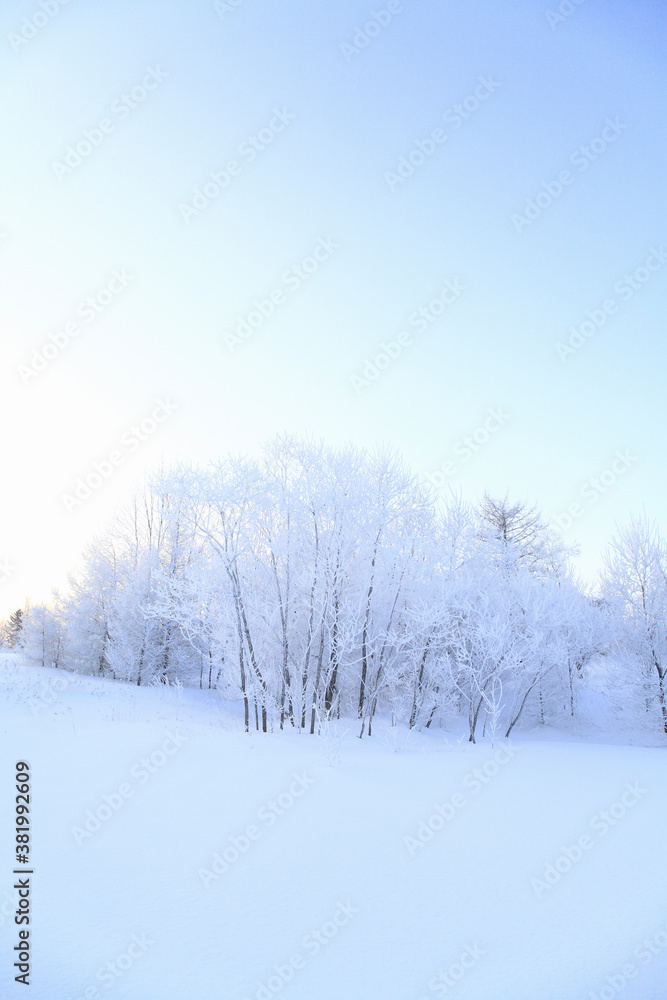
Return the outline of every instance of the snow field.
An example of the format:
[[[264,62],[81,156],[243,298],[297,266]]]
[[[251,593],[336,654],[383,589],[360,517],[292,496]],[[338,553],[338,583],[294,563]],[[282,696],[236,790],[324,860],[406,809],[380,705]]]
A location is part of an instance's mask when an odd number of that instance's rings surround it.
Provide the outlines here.
[[[5,957],[17,942],[11,911],[12,776],[15,759],[28,759],[33,776],[33,1000],[79,999],[244,1000],[417,999],[439,996],[488,1000],[587,1000],[591,997],[657,1000],[665,995],[667,920],[658,836],[667,819],[664,749],[514,739],[471,745],[432,731],[399,739],[381,722],[373,739],[357,740],[355,723],[341,720],[340,762],[329,767],[324,741],[296,733],[243,734],[229,705],[214,711],[208,692],[146,689],[19,664],[16,658],[1,658],[3,795],[0,807],[7,851],[0,889],[0,934]],[[3,998],[20,994],[6,957],[0,973]]]

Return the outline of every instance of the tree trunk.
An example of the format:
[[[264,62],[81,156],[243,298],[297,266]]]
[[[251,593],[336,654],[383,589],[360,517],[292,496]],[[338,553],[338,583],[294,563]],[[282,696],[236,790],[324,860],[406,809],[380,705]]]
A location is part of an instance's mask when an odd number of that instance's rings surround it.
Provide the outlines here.
[[[656,661],[656,666],[658,670],[659,684],[659,692],[660,702],[663,724],[663,732],[667,734],[667,706],[664,682],[665,673],[661,670]]]
[[[325,710],[328,716],[333,706],[335,697],[338,666],[338,620],[339,602],[337,594],[334,601],[334,618],[332,628],[332,637],[330,655],[331,671],[326,688],[325,699]]]
[[[315,682],[313,691],[311,712],[310,735],[314,734],[316,713],[316,702],[318,694],[322,670],[324,647],[324,616],[321,623],[320,642]]]
[[[410,730],[416,725],[417,708],[417,693],[421,691],[423,676],[428,650],[428,640],[424,649],[420,665],[419,673],[415,685],[413,693],[413,701],[409,725]]]
[[[371,576],[367,595],[364,622],[362,633],[362,670],[360,686],[358,712],[358,717],[362,719],[366,695],[366,680],[368,668],[368,656],[367,645],[372,593],[373,594],[375,565],[377,552],[381,529],[378,529],[371,564]],[[363,735],[363,723],[362,726],[362,731],[360,735]]]
[[[571,662],[571,658],[568,657],[569,688],[570,694],[570,712],[572,719],[574,716],[574,704],[573,681],[572,666]]]

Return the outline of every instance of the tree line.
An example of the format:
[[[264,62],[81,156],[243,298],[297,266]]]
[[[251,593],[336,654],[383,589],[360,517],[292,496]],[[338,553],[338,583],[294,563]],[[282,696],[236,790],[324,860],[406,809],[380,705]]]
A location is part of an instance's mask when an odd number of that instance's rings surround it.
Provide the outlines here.
[[[590,683],[602,684],[625,718],[667,732],[667,549],[657,529],[643,517],[620,529],[606,553],[598,587],[592,592],[575,579],[571,564],[573,552],[528,504],[487,495],[475,505],[452,493],[444,499],[414,475],[391,450],[333,449],[309,440],[280,435],[256,458],[229,456],[205,467],[179,464],[155,476],[85,553],[83,568],[50,603],[21,609],[3,628],[3,641],[41,663],[140,685],[162,682],[216,690],[242,705],[245,729],[294,728],[316,734],[332,718],[356,716],[359,736],[371,733],[378,712],[412,728],[444,726],[464,718],[471,742],[488,732],[509,735],[519,722],[558,724],[576,717]]]

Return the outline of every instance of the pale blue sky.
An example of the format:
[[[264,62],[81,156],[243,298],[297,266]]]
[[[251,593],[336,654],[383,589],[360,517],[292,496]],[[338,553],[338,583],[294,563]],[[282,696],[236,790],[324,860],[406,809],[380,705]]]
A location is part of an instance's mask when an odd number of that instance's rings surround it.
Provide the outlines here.
[[[1,556],[14,568],[0,585],[3,612],[63,581],[83,545],[159,459],[213,457],[230,449],[253,451],[277,430],[311,433],[336,442],[391,442],[423,476],[457,465],[449,481],[469,497],[509,491],[539,504],[549,518],[581,504],[565,538],[582,544],[581,570],[591,577],[615,523],[644,508],[665,525],[663,310],[667,285],[667,211],[664,193],[666,102],[665,12],[655,4],[584,1],[553,25],[556,2],[395,2],[363,49],[343,49],[386,3],[242,0],[226,13],[211,2],[96,3],[72,0],[44,23],[39,2],[13,0],[0,11],[3,86],[0,233],[5,478]],[[179,207],[232,159],[240,165],[226,188],[187,223]],[[283,292],[275,311],[232,354],[224,340],[260,299]],[[115,449],[122,457],[110,478],[70,512],[62,498]],[[608,299],[617,307],[595,334],[563,361],[555,347]],[[412,340],[376,380],[356,391],[351,379],[403,330]],[[77,319],[81,332],[34,376],[18,372],[49,339]],[[388,184],[386,176],[438,127],[446,137],[404,182]],[[465,288],[424,331],[410,325],[411,315],[437,297],[448,278]],[[68,175],[54,165],[106,117],[110,130]],[[571,182],[517,233],[516,215],[566,169]],[[178,408],[138,444],[131,429],[168,396]],[[305,281],[284,279],[321,241],[337,245]],[[92,324],[77,312],[80,303],[109,286],[116,288]],[[270,125],[282,127],[251,161],[241,144],[251,135],[271,138]],[[122,96],[140,85],[152,68],[146,99],[121,111]],[[649,261],[632,294],[613,286]],[[507,414],[491,433],[482,429],[490,407]],[[15,37],[35,14],[39,27],[25,44]],[[480,448],[467,459],[464,437],[476,433]],[[488,80],[484,101],[472,100],[480,79]],[[450,110],[469,97],[466,121]],[[583,484],[603,474],[604,491]],[[582,169],[581,145],[591,148],[587,169]]]

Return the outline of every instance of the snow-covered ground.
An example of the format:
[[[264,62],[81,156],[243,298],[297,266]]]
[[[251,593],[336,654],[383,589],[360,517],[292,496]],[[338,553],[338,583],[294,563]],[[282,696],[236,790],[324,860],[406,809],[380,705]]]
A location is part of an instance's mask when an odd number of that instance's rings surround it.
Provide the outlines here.
[[[380,723],[372,739],[356,739],[356,723],[342,721],[328,739],[285,733],[243,734],[237,712],[212,693],[135,687],[31,666],[7,655],[0,657],[3,865],[0,874],[1,997],[24,996],[11,968],[18,929],[13,921],[14,762],[25,758],[33,774],[31,809],[33,875],[30,996],[35,1000],[106,997],[119,1000],[371,1000],[413,1000],[441,996],[472,1000],[587,1000],[591,997],[664,1000],[667,980],[667,902],[663,860],[667,812],[667,749],[516,737],[472,746],[440,731],[413,734]]]

